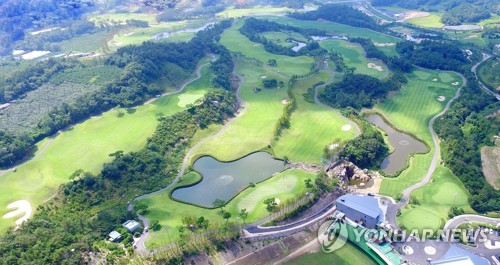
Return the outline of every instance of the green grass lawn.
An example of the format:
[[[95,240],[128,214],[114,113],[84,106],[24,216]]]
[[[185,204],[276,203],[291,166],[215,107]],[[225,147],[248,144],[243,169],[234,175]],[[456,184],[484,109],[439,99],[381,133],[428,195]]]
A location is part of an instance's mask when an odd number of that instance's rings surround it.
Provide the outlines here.
[[[315,253],[308,253],[301,256],[285,264],[289,265],[299,265],[322,264],[347,265],[354,264],[378,264],[369,257],[365,252],[352,243],[348,241],[346,245],[339,249],[331,253],[326,253],[320,250],[319,252]]]
[[[238,29],[242,26],[244,22],[243,20],[238,20],[234,26],[226,30],[221,39],[221,43],[227,48],[232,51],[244,54],[247,57],[253,58],[258,60],[264,64],[266,64],[269,59],[276,59],[277,63],[277,67],[273,67],[273,69],[287,75],[291,75],[295,74],[300,75],[308,73],[311,65],[314,61],[312,58],[305,56],[292,57],[268,53],[264,48],[262,44],[253,42],[240,33]]]
[[[339,53],[343,56],[345,64],[349,67],[356,67],[356,73],[365,74],[381,79],[387,78],[390,72],[385,64],[381,62],[366,59],[365,54],[361,47],[357,44],[356,44],[341,40],[325,40],[320,42],[320,46],[330,51],[331,50]],[[382,72],[374,68],[369,68],[368,65],[369,63],[382,67]]]
[[[443,13],[430,13],[430,15],[425,17],[415,18],[407,20],[406,22],[422,27],[433,28],[441,28],[445,26],[441,21],[441,19],[443,15]]]
[[[263,89],[258,94],[252,90],[256,87],[262,87],[263,76],[280,79],[280,77],[277,75],[263,68],[242,60],[238,60],[237,71],[244,79],[243,86],[240,91],[240,96],[246,101],[245,108],[240,116],[220,134],[213,138],[205,142],[197,149],[193,151],[193,157],[197,157],[206,154],[210,155],[221,161],[227,161],[239,158],[247,154],[264,148],[271,143],[273,136],[275,125],[282,114],[284,106],[281,101],[287,97],[286,88],[276,89]],[[281,79],[286,83],[289,79]]]
[[[350,26],[342,24],[324,21],[311,21],[299,20],[287,17],[269,16],[262,17],[263,18],[283,24],[287,24],[298,27],[305,28],[312,28],[317,29],[324,30],[331,34],[336,35],[345,35],[351,37],[357,37],[368,38],[375,42],[384,43],[396,43],[402,40],[401,39],[391,36],[380,33],[367,29],[355,27]],[[386,53],[390,55],[397,55],[397,52],[395,50],[395,46],[388,46],[384,47],[377,47]]]
[[[455,73],[417,69],[409,77],[409,83],[401,89],[399,93],[374,108],[384,115],[393,125],[402,130],[417,136],[432,148],[429,153],[416,155],[410,159],[410,166],[396,178],[385,178],[382,184],[380,193],[386,195],[395,197],[408,187],[418,182],[425,176],[431,161],[434,150],[431,136],[427,126],[430,118],[442,110],[449,99],[454,96],[456,90],[461,84],[461,78]],[[420,205],[412,205],[402,211],[402,215],[398,217],[398,222],[408,228],[437,228],[444,224],[443,220],[447,220],[447,214],[450,207],[454,205],[462,207],[467,211],[472,211],[467,203],[468,193],[457,178],[444,166],[438,165],[432,177],[433,181],[411,194],[420,202]],[[441,102],[436,99],[440,96],[445,96],[446,100]],[[457,201],[453,201],[455,192],[457,193]],[[451,85],[456,81],[460,82],[458,86]]]
[[[257,184],[255,188],[248,188],[243,191],[227,204],[224,208],[225,211],[229,211],[232,215],[230,222],[236,222],[236,218],[241,209],[246,208],[249,212],[246,223],[252,222],[260,219],[264,217],[268,214],[263,201],[267,198],[277,197],[282,203],[291,198],[296,198],[297,194],[303,194],[306,190],[304,180],[309,178],[314,181],[315,174],[296,169],[292,169],[280,173],[269,179]],[[177,241],[179,238],[177,227],[182,225],[182,218],[187,216],[198,217],[202,216],[209,220],[210,224],[224,223],[220,209],[208,209],[186,204],[172,200],[169,196],[173,188],[171,189],[144,199],[136,203],[148,205],[148,213],[144,215],[151,221],[159,221],[162,227],[168,226],[170,228],[168,232],[172,241]],[[166,229],[164,228],[157,232],[151,231],[146,243],[147,248],[156,248],[168,244],[168,237]],[[185,175],[178,185],[184,185],[195,182],[200,178],[199,174],[192,172]]]
[[[107,155],[121,149],[126,152],[138,150],[144,146],[148,137],[152,135],[158,123],[157,114],[170,115],[184,109],[181,105],[193,101],[209,88],[210,82],[210,76],[209,67],[205,67],[202,72],[203,77],[188,86],[183,93],[160,98],[152,103],[138,107],[133,114],[128,114],[126,110],[120,109],[115,109],[76,125],[60,134],[41,155],[17,167],[17,172],[10,171],[0,178],[0,217],[7,212],[6,206],[11,202],[22,199],[30,201],[34,210],[35,208],[54,194],[60,185],[69,181],[69,176],[77,169],[98,173],[104,163],[112,159]],[[5,231],[9,226],[14,224],[15,219],[2,219],[0,221],[0,232]],[[47,140],[38,143],[40,149]],[[119,112],[125,113],[123,117],[118,117]]]
[[[468,213],[474,213],[468,202],[469,193],[457,177],[447,168],[443,166],[438,166],[432,178],[432,182],[414,191],[411,196],[415,198],[419,201],[418,205],[412,204],[402,209],[402,213],[397,219],[398,223],[409,229],[421,229],[426,228],[437,229],[441,228],[448,219],[448,211],[452,206],[456,206],[462,208]]]
[[[272,149],[278,157],[286,156],[291,160],[295,162],[306,162],[314,164],[320,164],[320,160],[323,155],[323,149],[328,145],[333,143],[337,138],[344,142],[355,137],[355,129],[352,128],[346,131],[341,130],[343,125],[348,125],[342,118],[331,110],[320,106],[316,104],[306,102],[302,94],[307,93],[308,88],[321,81],[327,81],[330,77],[330,72],[319,72],[318,74],[306,79],[298,80],[292,89],[297,101],[297,110],[292,114],[291,123],[291,128],[285,130],[279,140]]]
[[[268,31],[261,34],[264,37],[268,40],[285,47],[290,47],[290,48],[296,45],[295,43],[286,41],[288,39],[293,39],[298,41],[307,42],[307,39],[302,35],[298,33],[294,32],[284,32]]]
[[[255,6],[257,7],[249,8],[237,8],[231,7],[219,13],[217,13],[217,17],[225,19],[228,18],[235,18],[252,15],[259,14],[285,13],[293,11],[294,10],[289,8],[283,7],[261,6]]]

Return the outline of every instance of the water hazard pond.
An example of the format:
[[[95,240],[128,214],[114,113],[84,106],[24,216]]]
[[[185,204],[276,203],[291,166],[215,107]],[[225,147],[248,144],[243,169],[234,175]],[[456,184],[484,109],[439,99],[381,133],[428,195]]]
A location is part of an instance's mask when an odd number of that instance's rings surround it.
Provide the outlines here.
[[[393,152],[383,160],[381,167],[382,171],[387,174],[394,174],[403,169],[408,159],[410,154],[415,153],[425,153],[428,149],[426,145],[420,141],[405,133],[400,132],[396,130],[386,123],[380,115],[376,114],[371,114],[366,116],[366,120],[370,122],[380,128],[386,132],[390,143],[394,148]]]
[[[221,199],[227,202],[248,186],[250,182],[256,183],[267,179],[276,173],[283,171],[285,169],[283,161],[275,159],[268,153],[264,152],[257,152],[231,162],[221,162],[210,156],[205,156],[196,160],[193,166],[195,170],[201,173],[203,177],[202,181],[192,186],[173,190],[172,197],[177,200],[206,207],[212,207],[212,202],[216,199]]]

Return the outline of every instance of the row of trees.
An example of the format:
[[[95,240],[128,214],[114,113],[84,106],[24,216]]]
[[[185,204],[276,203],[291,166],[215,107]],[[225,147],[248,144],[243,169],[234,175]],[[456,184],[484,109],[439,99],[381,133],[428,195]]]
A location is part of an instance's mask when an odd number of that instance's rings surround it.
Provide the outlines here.
[[[189,43],[159,43],[147,42],[139,46],[129,46],[121,48],[114,54],[107,59],[106,64],[118,66],[123,69],[120,77],[116,80],[103,86],[99,91],[91,94],[86,94],[80,97],[72,103],[65,103],[61,106],[49,112],[49,114],[38,123],[35,129],[29,133],[30,137],[19,138],[24,143],[17,146],[12,146],[13,143],[20,143],[20,141],[4,141],[0,139],[0,151],[9,154],[9,160],[4,159],[0,160],[0,168],[11,165],[21,158],[18,151],[20,147],[31,146],[37,141],[75,123],[85,120],[94,115],[98,115],[116,106],[129,107],[140,104],[151,97],[162,93],[163,89],[153,82],[164,74],[164,66],[169,63],[177,65],[187,72],[192,72],[201,58],[208,52],[214,53],[221,52],[222,58],[227,61],[227,53],[215,41],[215,37],[221,34],[223,30],[231,25],[231,21],[225,21],[199,32]],[[36,89],[42,82],[46,82],[50,75],[67,67],[63,61],[50,60],[45,63],[26,69],[12,83],[12,87],[22,87],[18,91],[26,92],[31,89]],[[227,81],[233,69],[218,67],[215,80],[227,80],[221,83],[227,88]],[[31,85],[30,80],[41,80]],[[50,68],[42,67],[50,64]],[[24,149],[24,153],[28,153],[28,149]]]
[[[306,46],[296,52],[287,47],[281,45],[268,40],[260,34],[270,31],[291,31],[296,32],[308,37],[312,35],[325,35],[325,31],[314,29],[304,29],[292,26],[280,24],[275,22],[253,18],[248,18],[240,29],[239,31],[249,39],[254,42],[263,43],[265,50],[271,53],[289,56],[294,56],[309,55],[314,56],[324,54],[325,50],[321,48],[317,42],[310,40]]]

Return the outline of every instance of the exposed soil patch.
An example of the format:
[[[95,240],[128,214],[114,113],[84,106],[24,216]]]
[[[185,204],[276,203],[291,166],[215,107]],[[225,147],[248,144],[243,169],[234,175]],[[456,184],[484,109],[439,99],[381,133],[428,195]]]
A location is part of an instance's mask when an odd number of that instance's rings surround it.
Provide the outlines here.
[[[500,141],[496,139],[496,146],[493,147],[489,146],[485,146],[481,148],[481,152],[482,168],[487,181],[496,189],[500,189],[500,163],[497,162],[500,161]]]
[[[405,21],[411,19],[425,17],[430,16],[430,13],[421,11],[411,11],[407,12],[402,16],[401,21]]]

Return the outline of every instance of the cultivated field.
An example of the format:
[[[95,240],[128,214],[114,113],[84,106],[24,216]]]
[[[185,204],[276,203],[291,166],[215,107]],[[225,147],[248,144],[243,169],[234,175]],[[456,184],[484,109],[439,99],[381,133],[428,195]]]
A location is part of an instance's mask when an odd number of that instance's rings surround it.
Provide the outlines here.
[[[76,125],[58,135],[53,141],[47,140],[38,143],[38,148],[43,149],[43,143],[49,144],[39,156],[17,167],[17,172],[10,171],[0,177],[0,186],[5,192],[0,193],[0,215],[6,213],[8,204],[14,201],[24,199],[28,200],[34,209],[53,195],[61,184],[69,181],[69,176],[77,169],[98,173],[104,163],[113,159],[107,155],[121,149],[125,152],[138,150],[144,146],[148,137],[152,135],[158,123],[157,119],[158,115],[170,115],[184,109],[179,103],[183,101],[182,105],[193,102],[198,98],[208,89],[210,82],[210,73],[207,66],[202,71],[203,77],[189,85],[183,93],[163,97],[151,103],[136,108],[135,112],[129,114],[125,109],[115,109]],[[14,223],[14,219],[0,219],[0,232],[5,230]],[[183,99],[184,95],[189,95],[189,100]],[[119,117],[118,113],[124,113],[123,117]]]
[[[229,222],[236,222],[236,218],[241,209],[246,208],[249,213],[246,224],[260,219],[264,217],[268,214],[263,201],[267,198],[277,197],[282,203],[291,198],[296,198],[297,194],[305,193],[306,189],[304,179],[310,179],[314,181],[315,174],[302,171],[297,169],[282,172],[269,179],[257,184],[255,188],[250,187],[243,191],[227,204],[224,208],[225,211],[229,211],[232,216]],[[179,233],[176,226],[182,225],[182,218],[188,216],[199,218],[201,216],[209,220],[210,224],[224,223],[220,209],[208,209],[190,205],[175,201],[169,197],[174,187],[171,189],[144,199],[135,203],[148,205],[148,212],[144,215],[151,221],[159,221],[162,227],[169,226],[169,230],[170,240],[175,241],[179,239]],[[146,244],[147,248],[156,248],[168,244],[167,232],[164,228],[157,232],[151,231]],[[196,182],[201,176],[196,173],[187,173],[182,179],[177,186]]]
[[[328,145],[333,143],[340,144],[340,142],[335,142],[338,138],[341,142],[351,139],[355,136],[355,129],[351,128],[343,131],[342,127],[349,124],[337,114],[331,110],[318,105],[311,103],[305,101],[302,95],[307,92],[308,88],[321,81],[326,82],[330,77],[331,73],[324,71],[306,79],[298,80],[292,89],[297,101],[297,109],[292,115],[290,128],[283,131],[283,134],[273,148],[275,154],[279,157],[287,156],[292,162],[305,162],[315,164],[320,164],[320,160],[323,155],[323,149]]]

